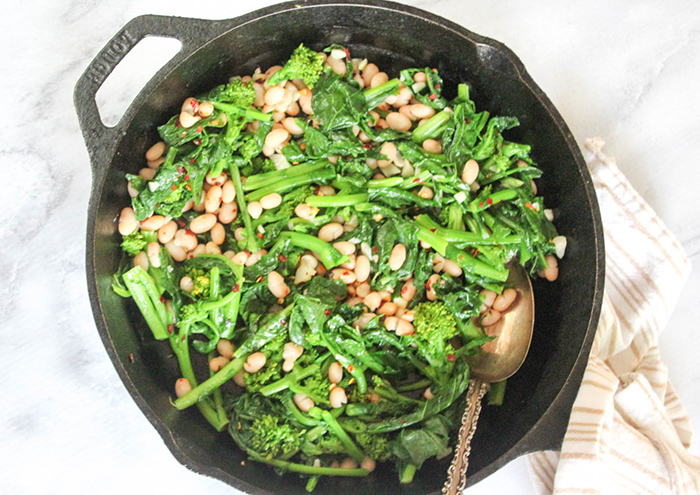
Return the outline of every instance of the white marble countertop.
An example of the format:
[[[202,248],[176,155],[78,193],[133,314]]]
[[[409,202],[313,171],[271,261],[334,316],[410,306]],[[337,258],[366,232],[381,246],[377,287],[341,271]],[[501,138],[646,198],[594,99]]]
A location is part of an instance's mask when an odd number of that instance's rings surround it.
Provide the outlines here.
[[[4,372],[0,406],[0,492],[11,494],[206,493],[210,495],[238,493],[223,483],[194,474],[178,464],[124,389],[97,335],[87,296],[84,268],[84,242],[91,171],[72,103],[73,86],[91,59],[120,28],[133,17],[147,13],[209,18],[230,18],[274,2],[188,2],[181,0],[139,2],[132,0],[46,2],[32,0],[6,5],[5,23],[0,38],[6,122],[0,135],[0,163],[5,179],[0,201],[4,213],[0,228],[3,249],[0,259],[0,366]],[[700,264],[700,204],[696,193],[700,178],[695,153],[700,142],[700,4],[695,0],[584,1],[486,2],[447,0],[417,0],[404,2],[456,21],[472,31],[500,40],[517,53],[537,83],[553,101],[581,144],[587,137],[602,136],[607,143],[605,149],[679,239],[696,266]],[[696,365],[700,339],[700,271],[692,274],[670,323],[659,343],[674,386],[696,424],[700,421],[700,368]],[[491,493],[522,495],[532,493],[525,460],[520,458],[466,492],[472,495]],[[138,81],[122,88],[139,87],[151,74],[139,78],[136,70],[125,75]],[[120,92],[112,98],[122,108],[130,101]]]

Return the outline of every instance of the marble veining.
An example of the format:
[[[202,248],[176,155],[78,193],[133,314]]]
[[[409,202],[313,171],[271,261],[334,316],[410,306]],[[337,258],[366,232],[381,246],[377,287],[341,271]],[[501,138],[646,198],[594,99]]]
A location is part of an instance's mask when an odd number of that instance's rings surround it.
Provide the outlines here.
[[[0,273],[0,360],[3,379],[0,414],[0,492],[11,494],[155,493],[224,495],[238,492],[222,483],[190,472],[175,460],[124,389],[97,335],[87,295],[84,265],[84,244],[91,171],[72,102],[73,86],[86,66],[111,37],[134,16],[148,13],[217,19],[234,17],[275,2],[96,1],[46,2],[31,0],[5,6],[7,22],[0,34],[0,55],[5,71],[0,83],[5,96],[5,123],[0,134],[0,166],[3,173]],[[700,265],[700,207],[696,192],[700,175],[695,156],[700,137],[700,95],[696,89],[700,73],[700,4],[695,0],[586,1],[486,2],[451,0],[418,0],[403,2],[443,16],[478,33],[502,41],[520,57],[532,76],[559,109],[578,141],[600,135],[607,143],[605,150],[676,235],[695,265]],[[700,304],[700,275],[694,271],[659,345],[674,385],[696,425],[700,422],[700,373],[695,356],[700,346]],[[470,494],[532,494],[525,461],[520,458],[466,492]],[[140,88],[126,74],[119,92],[104,97],[118,108],[127,107],[129,90]]]

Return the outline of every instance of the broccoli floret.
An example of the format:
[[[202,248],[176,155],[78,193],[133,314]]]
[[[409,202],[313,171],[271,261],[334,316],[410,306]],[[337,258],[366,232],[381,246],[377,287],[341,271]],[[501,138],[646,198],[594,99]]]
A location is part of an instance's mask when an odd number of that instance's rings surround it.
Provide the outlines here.
[[[346,431],[352,434],[355,440],[367,456],[377,461],[382,462],[388,460],[391,456],[391,451],[389,447],[389,443],[390,439],[388,435],[379,433],[370,433],[367,428],[367,423],[353,418],[348,419],[344,419],[341,424]]]
[[[268,360],[266,364],[262,369],[255,373],[244,373],[243,376],[247,391],[252,392],[256,392],[266,385],[280,379],[281,377],[281,366],[279,362],[271,362]]]
[[[295,50],[283,68],[271,76],[267,82],[268,86],[276,85],[285,80],[296,79],[302,79],[310,89],[314,87],[323,71],[323,54],[314,51],[301,44]]]
[[[255,91],[253,85],[242,81],[240,77],[235,77],[230,80],[228,84],[219,86],[210,92],[201,99],[208,100],[212,100],[225,103],[228,103],[245,108],[253,106],[255,99]]]
[[[442,209],[439,216],[440,222],[442,225],[450,229],[462,231],[464,230],[463,215],[463,211],[458,203],[452,203]]]
[[[194,287],[189,294],[192,298],[199,299],[208,299],[210,294],[210,277],[208,271],[201,269],[191,267],[187,267],[185,271],[186,275],[190,277],[194,283]]]
[[[294,454],[300,448],[303,432],[286,423],[279,424],[279,417],[269,415],[264,415],[253,421],[250,430],[253,435],[251,441],[252,448],[263,455],[275,458],[280,457],[286,458]]]
[[[417,337],[428,342],[443,341],[448,340],[459,334],[456,321],[452,312],[441,302],[424,302],[416,306],[413,323]]]
[[[153,231],[139,231],[123,236],[121,247],[123,251],[132,256],[135,256],[146,249],[147,245],[151,242],[157,241],[157,232]]]

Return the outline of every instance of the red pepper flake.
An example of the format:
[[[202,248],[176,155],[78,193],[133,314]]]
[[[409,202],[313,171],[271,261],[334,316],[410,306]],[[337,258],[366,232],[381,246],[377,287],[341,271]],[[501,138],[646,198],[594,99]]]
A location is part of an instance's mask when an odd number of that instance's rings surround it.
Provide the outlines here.
[[[353,365],[349,365],[347,369],[351,374],[355,369]]]
[[[185,174],[185,180],[189,181],[189,174]]]
[[[365,149],[369,149],[371,148],[371,144],[367,143],[364,143],[363,146]]]
[[[172,334],[174,329],[173,325],[171,324],[170,323],[167,327],[168,333]]]
[[[407,421],[403,418],[401,418],[400,421],[401,424],[405,424],[406,422]]]
[[[265,236],[261,233],[257,233],[257,237],[261,239]]]
[[[483,208],[484,204],[483,202],[480,202],[479,205],[480,208]]]
[[[306,148],[306,144],[304,143],[300,144],[299,146],[301,150],[305,150]]]
[[[166,300],[164,296],[162,295],[161,294],[160,301],[163,303],[165,303]]]
[[[449,362],[455,362],[456,358],[454,354],[450,353],[446,355]]]
[[[436,228],[430,228],[430,231],[434,233],[436,232]]]
[[[346,58],[349,60],[351,58],[349,49],[347,47],[345,48],[344,49],[346,55]]]
[[[259,276],[256,280],[256,283],[259,283],[263,281],[264,279],[264,277],[263,276]]]
[[[437,97],[438,96],[434,93],[432,93],[429,97],[430,100],[435,100]]]
[[[233,285],[231,290],[235,293],[240,291],[240,284],[237,283]]]
[[[181,219],[177,219],[176,222],[180,228],[182,228],[186,226],[186,222],[185,221]]]
[[[481,252],[477,249],[475,249],[473,255],[474,256],[476,256]]]
[[[331,310],[330,309],[326,309],[324,312],[324,314],[326,317],[330,315],[331,314]]]
[[[288,259],[288,257],[284,255],[279,255],[278,258],[280,262],[286,262]]]
[[[187,133],[184,131],[183,131],[181,135],[183,137],[185,137]]]
[[[421,182],[421,179],[418,177],[414,179],[413,182],[416,183]]]
[[[175,184],[174,184],[171,186],[171,190],[174,191],[178,190],[177,189],[177,185]]]
[[[286,326],[287,325],[287,321],[286,320],[282,320],[281,323],[282,326]]]
[[[193,165],[194,164],[196,163],[196,159],[195,158],[191,158],[190,161]]]
[[[195,145],[200,146],[202,143],[201,139],[195,139],[194,142]]]
[[[439,71],[435,68],[434,68],[431,70],[435,73],[436,73]]]
[[[464,259],[464,257],[460,255],[458,258],[459,261],[463,261]]]
[[[493,199],[491,198],[487,198],[487,204],[489,205],[493,205]]]
[[[353,377],[354,378],[350,378],[350,380],[348,382],[349,385],[351,385],[355,383],[355,378]]]
[[[299,164],[299,161],[293,161],[292,164],[295,165]]]
[[[175,127],[181,127],[181,123],[179,121],[178,119],[178,121],[175,125]]]
[[[201,125],[197,127],[196,131],[197,133],[201,133],[203,131],[203,127]]]
[[[438,89],[442,86],[439,84],[437,84],[435,85],[436,89]]]
[[[129,353],[128,358],[129,356],[129,361],[132,363],[134,363],[135,359],[134,360],[134,355],[133,353]]]
[[[185,342],[187,339],[187,334],[183,334],[181,338],[181,342]]]
[[[534,209],[532,204],[528,202],[527,203],[526,201],[525,206],[530,209]]]
[[[372,247],[372,252],[376,254],[378,252],[378,248],[375,246]]]
[[[185,168],[183,166],[179,166],[177,169],[178,174],[182,174],[185,173]]]
[[[193,190],[192,189],[191,185],[189,183],[187,184],[186,184],[185,188],[189,191]]]
[[[424,285],[424,287],[426,290],[430,290],[432,285],[430,282],[426,282]]]
[[[196,234],[188,228],[186,230],[185,228],[185,233],[188,235],[196,236]]]
[[[471,124],[472,120],[468,118],[467,119],[466,117],[465,122],[467,125]]]

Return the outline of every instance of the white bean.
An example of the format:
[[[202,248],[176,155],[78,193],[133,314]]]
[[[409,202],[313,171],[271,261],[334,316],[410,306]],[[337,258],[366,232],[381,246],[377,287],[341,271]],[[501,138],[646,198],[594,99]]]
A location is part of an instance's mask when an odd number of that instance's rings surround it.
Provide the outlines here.
[[[380,306],[377,312],[380,315],[391,316],[395,315],[398,309],[398,307],[395,303],[391,302],[386,302]]]
[[[181,378],[176,381],[175,386],[175,392],[178,398],[183,396],[192,390],[192,386],[188,380],[184,378]]]
[[[371,312],[367,312],[362,315],[353,323],[353,327],[359,330],[363,329],[368,325],[371,320],[377,316],[376,314]]]
[[[234,202],[230,202],[228,203],[224,203],[221,207],[218,214],[218,220],[223,224],[229,224],[233,222],[237,217],[238,211],[238,205]]]
[[[220,355],[229,359],[233,359],[233,355],[235,348],[234,344],[230,340],[224,339],[220,339],[217,343],[216,347],[217,351]]]
[[[166,144],[161,141],[156,143],[146,152],[145,157],[147,161],[154,161],[162,157],[165,152]]]
[[[266,253],[267,255],[267,250],[263,249],[261,249],[255,253],[251,254],[245,263],[245,266],[252,266],[258,262]]]
[[[403,318],[398,318],[397,326],[395,331],[397,335],[401,336],[404,335],[411,335],[415,333],[414,327],[412,323]]]
[[[217,372],[222,368],[227,365],[230,361],[231,360],[226,357],[222,356],[217,356],[219,357],[214,357],[209,363],[210,370],[214,372]]]
[[[231,203],[235,199],[236,195],[235,184],[231,181],[227,181],[222,187],[222,202],[225,204]]]
[[[165,247],[173,259],[174,260],[180,262],[184,261],[187,257],[187,251],[182,247],[177,245],[174,241],[171,241],[167,243],[166,242]]]
[[[118,228],[120,234],[124,236],[131,234],[136,231],[139,227],[139,223],[135,216],[135,213],[132,208],[126,207],[121,211],[119,219]]]
[[[315,406],[315,404],[313,400],[304,394],[296,393],[293,398],[294,402],[300,410],[304,412],[308,412],[311,408]]]
[[[348,403],[347,395],[344,388],[340,387],[335,387],[330,391],[329,400],[330,404],[332,408],[339,408]]]
[[[149,261],[147,253],[144,251],[142,251],[135,255],[133,262],[135,267],[139,266],[145,270],[148,270],[149,265]]]
[[[417,290],[414,284],[413,277],[405,282],[400,291],[402,299],[408,302],[415,296]]]
[[[204,233],[208,231],[217,223],[217,218],[215,214],[209,213],[205,213],[193,219],[190,223],[190,230],[195,234],[200,234]]]
[[[191,127],[200,120],[200,117],[184,111],[180,113],[179,122],[183,128],[189,128]]]
[[[412,105],[411,109],[411,113],[418,119],[430,118],[435,114],[435,110],[431,107],[427,105],[418,103]]]
[[[517,296],[517,291],[512,288],[506,288],[502,294],[497,296],[492,304],[492,308],[497,311],[502,312],[508,309],[515,300]]]
[[[476,160],[470,159],[465,164],[462,174],[462,179],[466,184],[470,185],[475,182],[478,176],[479,172],[479,165]]]
[[[216,223],[210,231],[211,238],[214,243],[219,246],[223,244],[225,240],[225,230],[224,226],[220,223]]]
[[[248,356],[247,360],[244,364],[244,370],[248,373],[256,373],[265,365],[267,357],[261,352],[257,352]]]
[[[263,209],[261,203],[257,201],[253,201],[247,205],[247,210],[249,214],[253,219],[257,219],[262,215]]]
[[[260,203],[263,209],[273,209],[281,205],[282,200],[282,196],[277,193],[272,193],[265,196],[260,199]]]
[[[328,371],[329,382],[336,384],[340,382],[343,378],[344,371],[342,365],[336,361],[331,364]]]
[[[196,236],[191,230],[185,229],[179,229],[176,233],[173,240],[176,245],[183,248],[188,251],[191,251],[195,249],[198,243],[198,240]]]
[[[295,213],[298,217],[306,220],[310,220],[314,218],[320,210],[318,208],[304,203],[299,203],[295,208]]]
[[[446,259],[444,264],[443,271],[453,277],[457,277],[462,274],[462,270],[460,266],[455,262],[451,260]]]
[[[187,276],[183,276],[180,280],[179,284],[181,289],[186,292],[191,292],[194,288],[194,283],[191,277]]]
[[[348,256],[355,254],[356,250],[356,245],[350,242],[346,241],[340,241],[342,242],[337,242],[333,244],[334,248],[343,254]]]
[[[343,227],[340,223],[332,222],[327,224],[320,228],[318,234],[318,238],[326,242],[330,242],[340,237],[344,232]]]
[[[284,361],[283,365],[283,369],[285,372],[289,372],[293,369],[295,361],[300,357],[303,352],[303,347],[302,347],[291,342],[285,344],[283,352],[283,356]]]
[[[211,241],[206,243],[204,247],[204,252],[207,254],[221,254],[221,250],[218,245],[214,242]],[[199,254],[201,253],[197,253],[194,255]],[[202,245],[200,243],[200,245],[198,247]]]
[[[373,312],[378,309],[382,302],[382,298],[378,292],[370,292],[364,299],[364,303],[368,308],[369,310]]]
[[[288,117],[282,120],[282,124],[287,131],[291,134],[296,136],[303,135],[304,131],[297,123],[295,117]]]
[[[392,250],[388,261],[390,269],[393,271],[399,270],[404,263],[406,259],[406,249],[404,245],[399,243],[394,246]]]
[[[140,227],[142,231],[156,231],[168,222],[167,218],[161,215],[154,215],[141,222]]]
[[[337,268],[332,270],[331,274],[333,279],[337,279],[341,280],[344,284],[353,284],[356,280],[356,276],[354,272],[348,269],[342,268]]]
[[[212,213],[216,212],[219,208],[221,203],[222,195],[222,190],[221,186],[215,185],[217,186],[212,186],[206,194],[205,199],[205,211],[208,213]]]
[[[283,127],[272,130],[268,133],[265,139],[265,146],[274,149],[278,147],[290,137],[290,133]]]
[[[285,282],[283,277],[279,273],[275,271],[271,271],[268,275],[268,287],[270,291],[273,295],[279,299],[286,297],[290,292],[290,290],[288,286]]]
[[[241,265],[245,265],[245,264],[250,256],[250,255],[251,254],[246,251],[242,251],[234,255],[231,259],[234,264]]]
[[[376,469],[376,461],[373,459],[369,457],[365,457],[362,462],[361,461],[360,467],[371,473],[372,472]]]
[[[161,248],[159,242],[152,242],[148,244],[147,249],[148,260],[153,267],[158,268],[161,266],[160,251]]]
[[[363,298],[367,296],[371,291],[371,287],[370,287],[369,283],[365,282],[359,284],[356,288],[356,295]]]
[[[490,326],[496,323],[500,320],[501,316],[500,312],[494,309],[490,309],[481,315],[481,324],[486,327],[486,326]]]
[[[428,300],[433,301],[437,301],[437,295],[433,287],[434,284],[438,282],[440,276],[437,274],[432,274],[429,278],[426,284],[426,296]]]
[[[177,223],[175,221],[171,220],[164,225],[158,229],[158,239],[160,243],[164,245],[172,240],[174,236],[178,229]]]
[[[273,106],[277,105],[281,102],[285,95],[285,89],[280,86],[273,86],[267,90],[264,96],[264,100],[265,104]]]
[[[390,112],[386,117],[386,121],[390,128],[398,131],[405,132],[409,131],[411,127],[412,123],[410,119],[406,116],[398,112]]]

